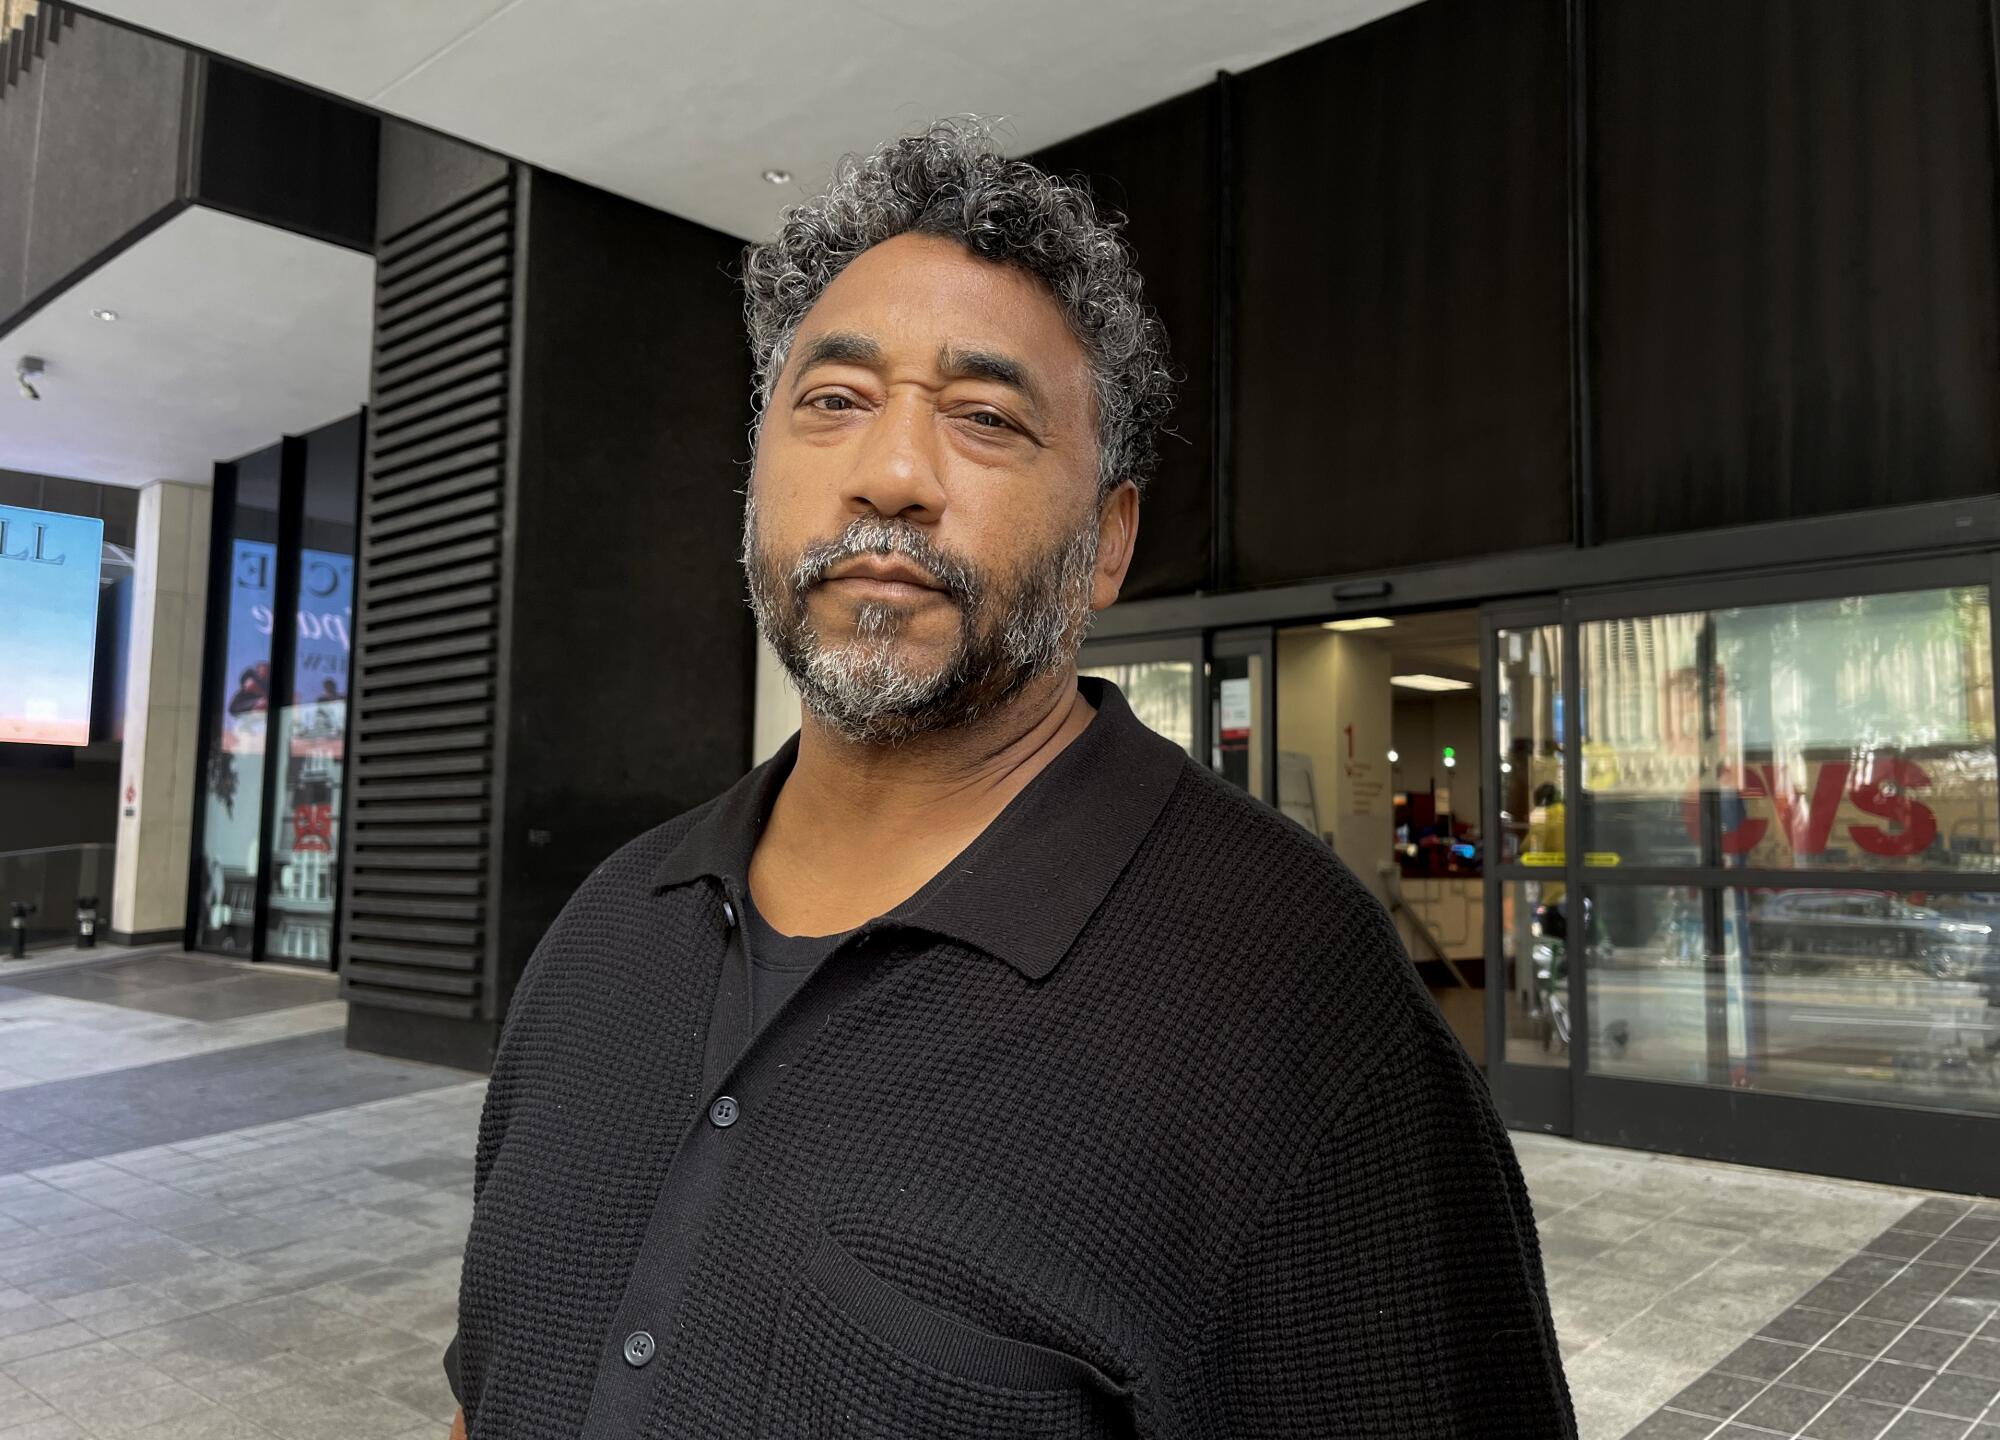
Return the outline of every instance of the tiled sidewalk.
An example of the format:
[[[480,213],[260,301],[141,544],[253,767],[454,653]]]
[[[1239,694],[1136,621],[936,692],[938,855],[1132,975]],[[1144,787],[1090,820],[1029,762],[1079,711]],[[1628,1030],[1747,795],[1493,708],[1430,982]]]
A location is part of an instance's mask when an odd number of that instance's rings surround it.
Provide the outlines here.
[[[95,1435],[185,1440],[442,1440],[454,1407],[439,1361],[451,1334],[483,1080],[453,1070],[349,1052],[340,1042],[345,1010],[331,976],[182,956],[87,957],[31,975],[0,970],[0,1440],[74,1440]],[[1836,1286],[1912,1257],[1881,1253],[1893,1226],[1938,1223],[1923,1194],[1517,1136],[1544,1236],[1551,1290],[1584,1440],[1618,1440],[1698,1382],[1723,1395],[1740,1389],[1706,1377],[1761,1353],[1745,1343],[1797,1303],[1839,1320],[1828,1299],[1853,1301],[1872,1322],[1884,1301]],[[1716,1431],[1725,1440],[1786,1432]]]
[[[1635,1440],[1770,1440],[1771,1435],[1819,1440],[2000,1440],[2000,1206],[1939,1198],[1923,1201],[1720,1362],[1717,1367],[1631,1433]]]

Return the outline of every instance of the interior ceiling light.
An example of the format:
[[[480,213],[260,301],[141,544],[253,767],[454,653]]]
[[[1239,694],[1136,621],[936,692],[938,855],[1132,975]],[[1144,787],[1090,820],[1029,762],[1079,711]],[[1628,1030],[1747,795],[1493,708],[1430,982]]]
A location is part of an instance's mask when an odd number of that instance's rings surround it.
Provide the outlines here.
[[[791,183],[793,177],[790,171],[780,168],[768,168],[762,172],[763,179],[774,185],[782,185]]]
[[[1373,630],[1393,627],[1395,622],[1390,618],[1377,616],[1344,619],[1323,622],[1323,628],[1330,631],[1341,632]]]
[[[1464,680],[1424,673],[1393,675],[1391,681],[1392,686],[1428,692],[1464,691],[1472,688],[1472,682]]]
[[[92,315],[99,320],[108,323],[117,321],[119,317],[118,313],[114,310],[103,308],[92,309]]]

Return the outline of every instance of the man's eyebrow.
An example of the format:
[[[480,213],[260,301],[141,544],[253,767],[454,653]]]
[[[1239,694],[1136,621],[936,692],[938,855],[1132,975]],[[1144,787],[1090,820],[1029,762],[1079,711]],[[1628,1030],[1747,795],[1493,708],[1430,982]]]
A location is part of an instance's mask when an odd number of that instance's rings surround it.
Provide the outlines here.
[[[835,331],[814,338],[801,353],[794,377],[800,377],[816,366],[829,363],[878,364],[882,357],[881,345],[869,337],[855,332]]]
[[[937,360],[939,371],[949,379],[982,379],[1006,386],[1016,391],[1039,413],[1044,408],[1040,391],[1030,378],[1027,367],[1010,357],[991,351],[955,348],[947,344],[940,347]]]

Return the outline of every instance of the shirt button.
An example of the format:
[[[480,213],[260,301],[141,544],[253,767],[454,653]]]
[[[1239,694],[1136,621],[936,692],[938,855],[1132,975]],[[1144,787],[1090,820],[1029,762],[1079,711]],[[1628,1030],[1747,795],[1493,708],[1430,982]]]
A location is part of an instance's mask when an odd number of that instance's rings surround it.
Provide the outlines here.
[[[709,1119],[718,1128],[727,1128],[735,1123],[740,1113],[738,1103],[733,1097],[724,1095],[715,1100],[709,1108]]]
[[[623,1348],[624,1358],[635,1368],[644,1367],[655,1354],[656,1348],[653,1337],[646,1331],[639,1329],[626,1338]]]

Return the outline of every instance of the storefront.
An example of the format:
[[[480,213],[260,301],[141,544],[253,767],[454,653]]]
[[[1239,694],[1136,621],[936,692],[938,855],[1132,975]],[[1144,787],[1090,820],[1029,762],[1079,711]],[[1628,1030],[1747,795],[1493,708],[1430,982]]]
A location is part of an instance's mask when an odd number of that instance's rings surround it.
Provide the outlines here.
[[[1125,632],[1092,641],[1082,663],[1114,676],[1158,729],[1326,839],[1391,907],[1426,918],[1412,890],[1444,894],[1455,876],[1475,904],[1473,955],[1449,955],[1451,922],[1404,928],[1406,942],[1445,1004],[1511,1124],[1595,1141],[1938,1188],[1991,1190],[2000,1143],[2000,778],[1996,778],[1991,550],[1813,564],[1807,552],[1830,537],[1780,525],[1711,542],[1709,557],[1796,555],[1794,564],[1674,576],[1674,561],[1699,552],[1656,544],[1627,554],[1630,582],[1555,587],[1477,606],[1478,671],[1415,674],[1403,652],[1441,607],[1401,608],[1398,595],[1445,598],[1496,577],[1467,568],[1403,574],[1339,598],[1334,587],[1137,605]],[[1410,723],[1384,681],[1477,693],[1478,734],[1400,739]],[[1264,622],[1142,634],[1145,618],[1198,619],[1203,605],[1225,621],[1261,609]],[[1443,887],[1413,881],[1418,834],[1432,846]],[[1615,553],[1578,568],[1585,581],[1620,573]],[[1480,984],[1483,999],[1443,993],[1453,983]],[[1430,946],[1456,979],[1438,980]],[[1531,581],[1532,561],[1502,579]]]
[[[352,646],[355,541],[363,421],[359,415],[217,466],[198,773],[201,777],[191,857],[188,945],[203,951],[333,968]]]

